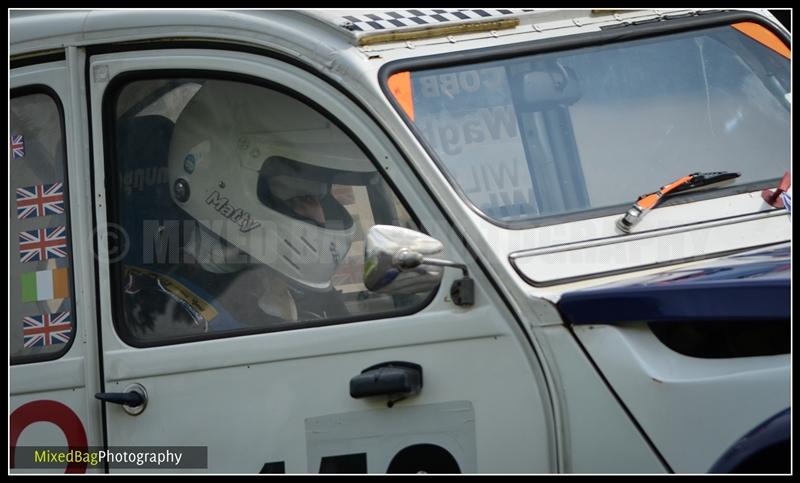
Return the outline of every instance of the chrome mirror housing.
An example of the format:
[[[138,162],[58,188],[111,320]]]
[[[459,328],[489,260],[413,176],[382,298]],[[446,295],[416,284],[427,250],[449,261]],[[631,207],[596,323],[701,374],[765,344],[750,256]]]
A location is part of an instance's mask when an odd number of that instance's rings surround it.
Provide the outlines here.
[[[367,233],[365,246],[364,283],[369,290],[380,293],[401,294],[409,294],[430,290],[441,282],[443,269],[439,266],[424,263],[425,257],[438,254],[443,250],[443,243],[427,235],[405,228],[387,225],[374,225]]]

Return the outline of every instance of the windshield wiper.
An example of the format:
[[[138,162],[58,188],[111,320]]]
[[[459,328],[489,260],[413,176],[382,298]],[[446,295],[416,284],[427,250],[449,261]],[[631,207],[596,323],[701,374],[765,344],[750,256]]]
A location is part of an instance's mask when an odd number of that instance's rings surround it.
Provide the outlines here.
[[[740,173],[723,172],[694,173],[683,177],[671,183],[661,187],[658,191],[640,196],[630,209],[626,213],[623,217],[617,220],[616,225],[617,229],[623,233],[629,233],[634,226],[639,223],[644,216],[664,199],[668,196],[696,188],[740,177]]]

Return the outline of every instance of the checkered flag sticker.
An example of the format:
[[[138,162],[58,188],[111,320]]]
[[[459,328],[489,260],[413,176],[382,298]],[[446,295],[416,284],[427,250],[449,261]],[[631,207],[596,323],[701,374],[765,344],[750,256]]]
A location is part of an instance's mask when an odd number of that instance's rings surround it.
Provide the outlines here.
[[[451,22],[461,22],[473,20],[487,20],[534,11],[531,9],[411,9],[407,10],[398,10],[356,15],[342,15],[342,27],[354,32],[367,32],[410,27],[421,27]]]

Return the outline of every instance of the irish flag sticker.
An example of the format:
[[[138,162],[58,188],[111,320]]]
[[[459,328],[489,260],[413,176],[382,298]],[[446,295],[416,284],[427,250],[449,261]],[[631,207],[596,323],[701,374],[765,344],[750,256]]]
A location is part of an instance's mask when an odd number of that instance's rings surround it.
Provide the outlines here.
[[[68,268],[58,268],[58,269],[24,273],[22,275],[22,302],[25,303],[55,299],[63,299],[69,297],[68,284]]]

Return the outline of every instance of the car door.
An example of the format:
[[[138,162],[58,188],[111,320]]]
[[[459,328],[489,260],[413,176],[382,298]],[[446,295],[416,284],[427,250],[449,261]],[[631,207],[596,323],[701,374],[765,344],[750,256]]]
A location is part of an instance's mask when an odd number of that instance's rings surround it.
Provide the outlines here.
[[[92,245],[83,241],[90,238],[90,200],[87,195],[89,164],[85,149],[86,129],[80,122],[81,106],[85,104],[74,87],[81,82],[79,71],[73,68],[80,63],[80,53],[74,48],[43,58],[32,58],[12,63],[9,72],[10,97],[9,102],[9,381],[10,467],[21,472],[87,472],[85,463],[57,461],[50,464],[33,461],[33,451],[51,447],[54,451],[82,450],[102,444],[100,405],[91,397],[99,389],[97,341],[93,292],[93,260]]]
[[[536,356],[517,322],[386,135],[351,99],[312,72],[274,58],[236,51],[153,49],[96,54],[89,59],[95,205],[100,256],[99,285],[105,390],[106,406],[107,446],[201,447],[183,467],[220,473],[415,472],[546,472],[556,470],[555,439],[549,397]],[[475,282],[475,304],[470,307],[455,306],[448,293],[461,272],[446,270],[439,286],[403,296],[369,293],[362,283],[365,233],[375,224],[392,224],[423,231],[444,242],[443,258],[466,264]],[[367,369],[390,361],[420,365],[423,385],[417,395],[350,397],[349,382]],[[329,172],[324,198],[337,206],[324,209],[324,224],[314,210],[296,207],[296,198],[280,194],[301,185],[313,191]],[[125,406],[119,396],[133,391],[147,396],[143,404]],[[124,462],[110,463],[111,471],[130,471]],[[297,182],[293,169],[308,176]]]

